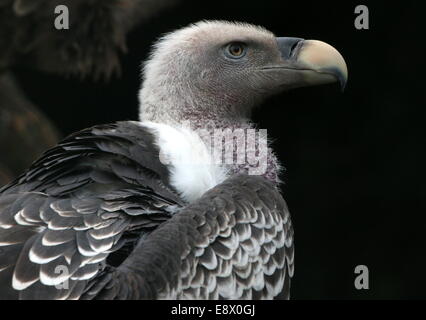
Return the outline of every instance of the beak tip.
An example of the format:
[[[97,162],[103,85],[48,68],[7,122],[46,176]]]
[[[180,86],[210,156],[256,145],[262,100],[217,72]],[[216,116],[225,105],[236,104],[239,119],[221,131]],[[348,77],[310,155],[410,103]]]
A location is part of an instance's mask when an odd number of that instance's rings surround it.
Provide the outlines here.
[[[340,85],[342,92],[345,90],[348,76],[348,72],[346,63],[342,55],[332,46],[324,42],[316,40],[305,40],[302,48],[299,53],[298,60],[304,63],[308,67],[321,73],[332,75],[333,77]]]
[[[346,87],[348,77],[347,76],[347,70],[346,68],[332,67],[331,68],[327,68],[321,69],[321,72],[330,75],[334,78],[334,82],[338,83],[342,92],[344,92],[344,91]]]

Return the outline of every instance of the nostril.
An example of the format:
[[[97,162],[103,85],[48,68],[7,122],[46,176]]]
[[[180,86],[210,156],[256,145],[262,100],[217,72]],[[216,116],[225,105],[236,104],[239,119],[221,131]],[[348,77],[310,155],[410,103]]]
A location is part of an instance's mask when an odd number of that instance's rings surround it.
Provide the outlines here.
[[[278,49],[279,49],[281,53],[281,56],[285,59],[290,59],[296,51],[299,43],[300,42],[304,40],[301,38],[284,37],[280,37],[276,39],[278,45]]]
[[[289,54],[291,58],[293,56],[299,43],[301,42],[299,41],[295,42],[294,42],[290,49],[290,54]]]

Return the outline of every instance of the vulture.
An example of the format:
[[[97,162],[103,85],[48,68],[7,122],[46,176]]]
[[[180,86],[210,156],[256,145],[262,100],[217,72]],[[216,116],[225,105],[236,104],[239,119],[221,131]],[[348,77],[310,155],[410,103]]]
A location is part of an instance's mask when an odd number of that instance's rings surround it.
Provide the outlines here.
[[[249,121],[252,109],[270,95],[293,88],[335,82],[345,85],[347,74],[345,61],[337,50],[324,42],[297,38],[278,37],[264,28],[244,23],[220,21],[201,21],[165,35],[155,45],[143,69],[139,121],[127,121],[95,126],[70,135],[53,148],[47,151],[20,176],[0,190],[0,299],[288,299],[290,294],[290,281],[294,272],[294,244],[292,223],[286,203],[279,191],[279,162],[267,143],[268,136]],[[217,139],[218,133],[230,132],[230,138],[225,135]],[[259,154],[256,162],[249,158]],[[243,151],[239,148],[243,143],[247,146]],[[243,154],[242,161],[234,160]]]

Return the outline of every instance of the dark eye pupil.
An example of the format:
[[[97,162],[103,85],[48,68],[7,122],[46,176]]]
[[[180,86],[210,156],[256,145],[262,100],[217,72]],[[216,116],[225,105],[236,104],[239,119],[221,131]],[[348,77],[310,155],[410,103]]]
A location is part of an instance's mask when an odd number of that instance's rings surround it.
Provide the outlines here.
[[[241,55],[243,51],[242,47],[241,46],[237,44],[234,44],[230,46],[230,51],[232,55],[237,56]]]

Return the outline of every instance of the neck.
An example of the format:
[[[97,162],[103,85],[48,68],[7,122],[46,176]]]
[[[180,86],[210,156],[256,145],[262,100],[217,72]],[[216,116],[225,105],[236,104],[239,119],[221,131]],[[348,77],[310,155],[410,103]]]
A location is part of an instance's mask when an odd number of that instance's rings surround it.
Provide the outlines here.
[[[166,124],[176,128],[184,126],[196,132],[200,136],[207,147],[215,157],[215,161],[221,166],[226,168],[229,173],[234,174],[240,173],[254,175],[261,175],[275,183],[280,183],[279,174],[280,166],[276,157],[272,150],[268,145],[267,130],[258,129],[246,118],[233,116],[224,116],[221,112],[199,111],[195,108],[183,108],[180,110],[190,110],[181,112],[157,112],[163,108],[150,106],[150,110],[157,110],[155,117],[142,119],[142,121],[149,121]],[[207,110],[218,110],[218,108],[211,107]],[[172,108],[177,111],[177,108]]]

